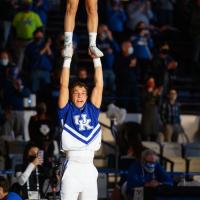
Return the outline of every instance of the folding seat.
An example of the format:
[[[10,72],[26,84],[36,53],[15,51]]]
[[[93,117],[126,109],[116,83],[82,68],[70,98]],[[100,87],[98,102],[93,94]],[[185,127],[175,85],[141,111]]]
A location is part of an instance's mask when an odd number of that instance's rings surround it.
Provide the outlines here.
[[[187,172],[200,172],[200,143],[188,143],[190,144],[186,144],[182,147],[184,147],[184,156],[187,161]]]
[[[176,172],[185,172],[186,170],[186,161],[182,156],[182,145],[178,143],[170,142],[164,142],[162,145],[162,156],[168,159],[173,162],[173,171]],[[170,171],[170,163],[167,163],[167,168],[166,166],[167,171]]]

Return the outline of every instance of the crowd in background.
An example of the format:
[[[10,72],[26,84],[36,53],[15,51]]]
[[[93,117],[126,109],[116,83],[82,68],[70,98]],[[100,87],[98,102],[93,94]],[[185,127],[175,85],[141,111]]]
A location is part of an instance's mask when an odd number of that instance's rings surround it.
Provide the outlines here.
[[[112,102],[121,107],[125,108],[130,112],[142,112],[141,131],[141,139],[156,141],[160,139],[159,133],[162,132],[162,141],[177,141],[179,134],[184,132],[181,125],[180,114],[180,105],[177,100],[177,92],[173,83],[181,63],[181,59],[174,44],[181,34],[186,30],[192,44],[191,75],[199,73],[200,55],[200,1],[152,0],[131,0],[125,3],[117,0],[99,2],[99,16],[100,20],[98,32],[97,45],[104,54],[102,60],[104,79],[104,96],[109,96]],[[0,91],[0,138],[10,141],[16,140],[24,140],[24,98],[29,98],[31,94],[35,94],[37,100],[36,115],[32,116],[29,122],[29,133],[31,141],[48,154],[49,162],[54,155],[55,143],[59,143],[59,125],[57,119],[57,99],[59,91],[59,79],[63,60],[64,36],[62,32],[55,35],[48,35],[48,22],[49,0],[2,0],[0,6]],[[71,82],[78,80],[85,82],[90,87],[92,86],[91,69],[87,66],[77,66],[78,54],[80,47],[80,35],[74,34],[74,40],[75,56],[73,57]],[[29,166],[29,176],[32,172],[33,167]],[[27,164],[19,170],[26,170]],[[39,165],[39,161],[32,161]]]
[[[177,56],[176,48],[174,44],[179,36],[182,29],[180,18],[185,19],[186,23],[190,19],[188,34],[191,34],[192,38],[198,38],[198,23],[196,10],[200,8],[198,0],[194,3],[187,1],[180,3],[173,1],[147,1],[132,0],[124,4],[118,0],[113,0],[105,3],[100,3],[99,8],[99,16],[100,20],[98,32],[97,45],[103,51],[104,55],[102,59],[104,78],[104,96],[111,99],[109,103],[113,102],[120,107],[126,108],[130,112],[142,112],[143,116],[142,123],[144,126],[144,136],[148,131],[150,135],[155,135],[156,130],[155,123],[158,118],[163,119],[160,115],[161,109],[168,99],[168,93],[170,89],[174,89],[173,81],[176,77],[178,68],[182,67],[179,63],[181,58]],[[0,9],[1,11],[1,44],[0,58],[1,122],[1,127],[3,134],[10,138],[19,138],[23,136],[23,123],[24,97],[30,97],[30,94],[36,94],[37,104],[43,102],[46,104],[48,116],[57,127],[56,112],[57,100],[59,89],[59,75],[63,60],[63,45],[64,37],[62,32],[55,35],[48,35],[48,13],[49,3],[45,0],[26,0],[22,1],[12,0],[13,1],[6,0],[1,3]],[[73,39],[75,51],[75,55],[72,63],[72,71],[71,82],[78,79],[85,82],[92,87],[91,72],[91,68],[88,66],[77,65],[79,59],[78,55],[80,43],[80,36],[76,33]],[[198,42],[195,41],[193,58],[190,61],[194,63],[194,67],[198,66],[199,58]],[[180,115],[180,109],[173,109],[173,112],[166,115]],[[146,124],[145,119],[150,117],[152,121],[151,124]],[[106,106],[103,102],[103,109]],[[179,10],[178,14],[174,12]],[[190,16],[189,19],[184,16]],[[195,32],[196,37],[193,37]],[[194,75],[197,67],[194,70]]]

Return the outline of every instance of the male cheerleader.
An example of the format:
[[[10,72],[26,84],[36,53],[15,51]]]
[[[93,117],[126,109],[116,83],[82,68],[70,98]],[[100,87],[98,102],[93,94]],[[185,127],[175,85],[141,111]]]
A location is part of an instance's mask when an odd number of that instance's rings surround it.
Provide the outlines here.
[[[67,4],[65,16],[64,25],[64,29],[65,33],[64,34],[65,38],[64,45],[65,46],[64,51],[64,58],[65,56],[64,65],[66,61],[66,58],[71,58],[73,54],[73,46],[72,42],[73,32],[75,25],[75,18],[78,7],[79,0],[67,0]],[[97,29],[98,25],[97,0],[85,0],[86,9],[88,17],[87,21],[87,25],[89,36],[89,50],[93,57],[98,58],[103,56],[103,54],[96,46]]]
[[[63,67],[60,81],[59,110],[59,114],[63,127],[61,142],[61,147],[66,153],[66,158],[63,175],[61,181],[61,200],[82,200],[97,200],[97,179],[98,173],[93,163],[94,152],[100,148],[101,142],[101,129],[98,120],[102,98],[103,84],[102,68],[100,58],[94,58],[93,60],[95,69],[94,76],[94,87],[91,96],[90,101],[87,101],[88,95],[87,86],[83,83],[79,82],[75,83],[68,90],[69,82],[70,68],[71,58],[68,58]]]

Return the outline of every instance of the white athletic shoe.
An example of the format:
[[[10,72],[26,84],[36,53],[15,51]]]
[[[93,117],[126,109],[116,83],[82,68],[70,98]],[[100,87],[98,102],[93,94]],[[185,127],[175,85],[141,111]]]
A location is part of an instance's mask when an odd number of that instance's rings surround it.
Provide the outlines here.
[[[73,48],[72,44],[68,44],[70,45],[65,45],[63,55],[65,57],[72,58],[73,54]]]
[[[104,54],[95,46],[90,46],[89,49],[89,55],[90,53],[92,57],[93,55],[96,59],[97,58],[103,57]]]

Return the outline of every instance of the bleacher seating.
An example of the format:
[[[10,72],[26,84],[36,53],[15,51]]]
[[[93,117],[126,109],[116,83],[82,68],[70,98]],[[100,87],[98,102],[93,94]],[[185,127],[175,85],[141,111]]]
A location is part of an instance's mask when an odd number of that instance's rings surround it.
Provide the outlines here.
[[[165,157],[170,160],[174,163],[173,170],[175,172],[185,172],[186,170],[186,161],[182,156],[182,145],[177,143],[174,143],[166,142],[162,144],[162,156]],[[166,166],[167,171],[170,171],[170,166],[167,162],[167,168]]]
[[[200,172],[200,143],[191,143],[189,144],[185,144],[184,147],[184,156],[187,160],[187,171],[190,172]]]
[[[161,149],[160,145],[156,142],[148,141],[143,141],[142,144],[143,146],[152,150],[156,153],[159,154],[161,154]]]

